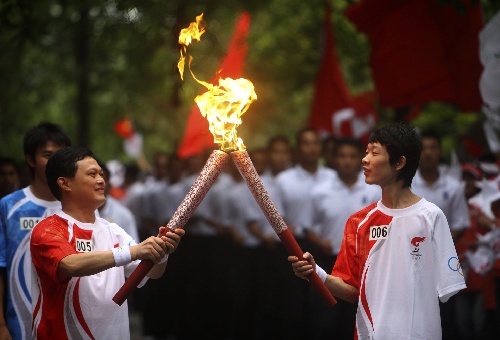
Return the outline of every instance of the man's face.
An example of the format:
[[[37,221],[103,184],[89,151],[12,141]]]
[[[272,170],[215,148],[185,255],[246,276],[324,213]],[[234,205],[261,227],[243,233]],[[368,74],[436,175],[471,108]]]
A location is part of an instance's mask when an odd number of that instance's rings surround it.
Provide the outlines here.
[[[395,167],[391,166],[389,160],[389,155],[385,147],[379,143],[369,143],[366,150],[366,154],[362,161],[365,178],[365,182],[368,184],[375,184],[383,186],[392,182],[396,181],[397,173]]]
[[[184,163],[181,159],[175,158],[174,158],[169,161],[168,177],[171,184],[178,182],[182,177],[183,176],[184,168]]]
[[[333,152],[333,150],[335,146],[335,141],[333,140],[329,140],[328,142],[324,143],[323,148],[323,158],[325,161],[325,165],[330,168],[335,169],[336,169],[336,158]]]
[[[422,140],[422,151],[420,161],[420,169],[437,169],[439,165],[441,156],[441,149],[439,143],[439,141],[434,138],[424,137]]]
[[[186,168],[187,172],[189,175],[196,174],[200,172],[204,165],[204,156],[201,154],[197,155],[191,156],[187,159],[186,164]]]
[[[11,192],[12,192],[17,189],[17,187],[19,183],[19,177],[15,167],[11,164],[5,164],[1,166],[0,167],[0,191]]]
[[[154,165],[156,178],[159,179],[164,179],[168,178],[169,164],[169,158],[168,156],[164,154],[160,154],[155,157]]]
[[[79,200],[83,204],[87,204],[92,205],[93,209],[95,209],[102,205],[105,201],[105,189],[106,185],[103,172],[95,159],[91,157],[87,157],[77,162],[77,170],[74,177],[66,179],[71,190],[72,196]]]
[[[263,174],[267,167],[267,153],[262,151],[258,151],[251,154],[251,159],[254,166],[258,174]]]
[[[359,151],[355,146],[351,145],[343,145],[338,147],[337,151],[335,155],[335,162],[338,172],[340,176],[346,176],[355,175],[359,172],[361,165],[361,161],[362,157]]]
[[[35,154],[34,160],[31,156],[27,155],[26,158],[28,165],[34,169],[35,180],[40,180],[46,184],[45,170],[48,159],[57,151],[64,146],[55,143],[49,140],[45,145],[38,148]]]
[[[299,162],[309,163],[312,164],[318,161],[321,155],[321,151],[322,147],[320,139],[318,135],[314,132],[310,131],[306,131],[301,135],[299,139],[299,143],[297,147]]]
[[[280,172],[286,169],[290,166],[291,162],[291,152],[290,148],[288,144],[282,141],[277,141],[272,144],[269,150],[269,159],[271,167],[276,171]]]

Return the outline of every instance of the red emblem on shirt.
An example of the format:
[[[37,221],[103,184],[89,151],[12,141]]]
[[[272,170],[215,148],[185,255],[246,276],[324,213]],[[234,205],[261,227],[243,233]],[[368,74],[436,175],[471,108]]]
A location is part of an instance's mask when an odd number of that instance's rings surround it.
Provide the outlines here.
[[[425,241],[426,238],[424,237],[415,237],[411,240],[411,244],[416,247],[418,247],[421,242]]]

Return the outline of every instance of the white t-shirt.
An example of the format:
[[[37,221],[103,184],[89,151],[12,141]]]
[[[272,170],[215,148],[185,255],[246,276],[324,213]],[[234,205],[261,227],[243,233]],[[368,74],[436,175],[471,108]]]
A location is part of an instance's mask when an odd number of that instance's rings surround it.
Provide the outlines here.
[[[451,230],[455,230],[470,226],[470,216],[466,198],[465,197],[463,184],[441,171],[438,179],[432,186],[428,186],[418,170],[411,185],[411,190],[417,195],[437,205],[444,213],[448,221]]]
[[[441,339],[441,329],[439,300],[445,302],[460,290],[466,288],[463,275],[447,222],[443,212],[435,205],[422,198],[419,202],[405,209],[389,209],[379,201],[354,214],[347,222],[342,246],[332,273],[358,289],[359,298],[356,322],[356,334],[359,339],[380,339],[385,340],[416,339]]]
[[[137,226],[135,219],[131,211],[121,203],[117,200],[109,196],[106,198],[106,202],[103,208],[99,211],[99,215],[103,218],[109,222],[114,223],[121,227],[127,234],[131,236],[134,241],[140,242],[138,233]]]
[[[169,218],[166,217],[167,213],[167,207],[169,203],[170,197],[168,193],[169,191],[170,185],[167,180],[157,180],[151,179],[145,183],[145,190],[142,196],[141,208],[142,212],[142,217],[152,220],[159,225],[167,222]]]
[[[81,277],[61,277],[57,269],[60,261],[66,256],[85,252],[110,250],[115,247],[135,244],[134,240],[122,228],[101,218],[96,218],[95,223],[82,223],[61,212],[43,220],[33,228],[30,241],[32,261],[32,295],[33,321],[33,337],[43,339],[69,338],[96,339],[130,339],[127,302],[120,306],[112,301],[113,297],[140,262],[136,261],[121,267],[114,267],[93,275]],[[147,276],[140,285],[141,286],[146,282]]]
[[[312,216],[312,197],[311,193],[314,188],[318,186],[325,185],[332,182],[337,175],[335,171],[320,165],[314,174],[307,171],[297,164],[295,167],[285,170],[278,175],[276,180],[281,196],[284,212],[284,218],[288,226],[292,228],[295,236],[302,236],[304,228],[310,227],[310,216]]]
[[[119,201],[123,204],[131,211],[136,220],[136,223],[140,223],[143,217],[143,212],[142,214],[144,200],[143,199],[146,189],[145,184],[139,181],[136,181],[127,188],[126,195]]]
[[[243,180],[239,182],[236,182],[229,187],[227,189],[222,197],[222,220],[224,225],[234,229],[235,232],[242,237],[242,245],[246,247],[255,247],[260,244],[260,240],[252,234],[250,232],[247,225],[250,221],[248,213],[248,208],[252,201],[253,197],[250,192],[245,181]]]
[[[221,199],[225,196],[225,192],[234,182],[229,174],[222,172],[218,177],[216,181],[209,190],[195,211],[193,215],[195,219],[193,224],[189,228],[189,232],[195,235],[202,236],[215,236],[217,233],[216,229],[207,222],[207,219],[212,220],[221,224]]]
[[[251,193],[249,192],[251,199],[246,211],[247,211],[247,219],[255,222],[257,226],[265,236],[269,236],[274,237],[276,241],[280,240],[274,229],[272,227],[257,202],[253,197]],[[266,172],[260,176],[262,181],[279,214],[284,215],[282,200],[276,180],[276,177],[269,172]]]
[[[337,177],[335,181],[329,186],[323,186],[316,188],[312,193],[313,200],[312,231],[321,238],[330,241],[332,245],[332,254],[335,255],[339,252],[343,237],[345,224],[351,215],[381,198],[381,190],[379,186],[375,185],[368,185],[365,181],[365,176],[360,173],[356,182],[352,187],[348,187]]]

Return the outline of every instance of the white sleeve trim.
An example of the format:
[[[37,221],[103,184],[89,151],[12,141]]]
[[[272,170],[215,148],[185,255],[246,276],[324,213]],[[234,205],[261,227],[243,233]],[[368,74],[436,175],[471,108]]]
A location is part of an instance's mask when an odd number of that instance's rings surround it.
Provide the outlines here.
[[[457,293],[461,290],[466,288],[466,284],[463,282],[453,285],[448,287],[438,292],[440,301],[444,303],[448,301],[450,297],[451,297]]]

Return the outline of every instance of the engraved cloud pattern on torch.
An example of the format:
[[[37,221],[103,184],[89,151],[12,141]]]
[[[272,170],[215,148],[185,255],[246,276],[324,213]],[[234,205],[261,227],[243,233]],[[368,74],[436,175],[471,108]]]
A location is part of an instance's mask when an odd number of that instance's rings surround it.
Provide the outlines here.
[[[172,230],[177,228],[181,228],[185,225],[218,177],[229,157],[226,152],[214,150],[211,154],[205,165],[196,180],[168,223],[166,227]]]
[[[211,154],[205,165],[183,200],[166,226],[168,230],[174,230],[177,228],[183,228],[198,206],[204,198],[210,188],[217,179],[229,157],[227,153],[215,149]],[[121,306],[128,296],[142,280],[153,266],[153,261],[142,261],[140,264],[113,298],[113,301]]]
[[[274,230],[278,235],[288,228],[287,227],[283,219],[280,215],[275,206],[256,170],[247,152],[245,151],[236,151],[231,152],[231,156],[239,171],[242,176],[246,181],[249,188],[252,194],[261,208]]]

